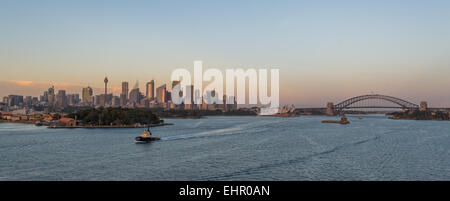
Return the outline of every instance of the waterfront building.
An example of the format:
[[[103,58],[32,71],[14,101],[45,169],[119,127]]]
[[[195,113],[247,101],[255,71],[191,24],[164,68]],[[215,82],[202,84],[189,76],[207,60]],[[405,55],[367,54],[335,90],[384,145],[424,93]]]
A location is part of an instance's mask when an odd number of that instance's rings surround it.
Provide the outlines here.
[[[71,118],[70,118],[63,117],[58,120],[58,125],[61,126],[66,126],[70,127],[72,126],[76,126],[76,120]]]

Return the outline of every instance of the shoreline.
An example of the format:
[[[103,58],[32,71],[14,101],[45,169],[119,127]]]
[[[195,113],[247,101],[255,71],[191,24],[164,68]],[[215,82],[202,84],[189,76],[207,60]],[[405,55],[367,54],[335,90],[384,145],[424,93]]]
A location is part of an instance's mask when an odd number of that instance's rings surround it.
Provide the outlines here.
[[[4,120],[0,120],[0,123],[10,123],[25,124],[34,124],[37,122],[25,121],[16,121]]]
[[[113,125],[107,126],[109,125],[90,126],[49,126],[46,128],[55,129],[70,129],[83,128],[94,129],[99,128],[103,129],[108,128],[140,128],[155,127],[171,125],[175,125],[172,123],[163,123],[159,124],[141,125]]]
[[[53,129],[60,129],[67,128],[71,129],[80,128],[93,128],[91,129],[100,128],[145,128],[149,126],[145,125],[108,125],[92,126],[87,125],[81,126],[49,126],[43,125],[41,126]],[[9,123],[22,124],[35,125],[36,123],[37,122],[25,121],[14,121],[4,120],[0,120],[0,123]],[[172,123],[161,123],[159,124],[150,124],[149,127],[157,127],[162,126],[175,125]]]
[[[438,119],[423,119],[407,118],[394,118],[390,117],[387,119],[396,120],[404,120],[419,121],[450,121],[450,120]]]

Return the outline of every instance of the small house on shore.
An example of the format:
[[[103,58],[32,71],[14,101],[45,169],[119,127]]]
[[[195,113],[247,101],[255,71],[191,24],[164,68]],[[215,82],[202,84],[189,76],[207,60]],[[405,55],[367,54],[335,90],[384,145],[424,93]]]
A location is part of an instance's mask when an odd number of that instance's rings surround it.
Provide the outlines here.
[[[62,126],[76,126],[76,120],[71,118],[62,117],[62,119],[61,117],[58,121],[58,124]]]

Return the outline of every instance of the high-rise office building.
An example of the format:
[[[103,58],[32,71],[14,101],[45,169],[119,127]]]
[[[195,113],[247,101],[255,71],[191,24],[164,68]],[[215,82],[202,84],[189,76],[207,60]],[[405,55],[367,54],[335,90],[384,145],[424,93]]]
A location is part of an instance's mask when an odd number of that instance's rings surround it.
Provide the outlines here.
[[[64,90],[59,90],[57,96],[57,105],[58,107],[62,107],[63,108],[67,106],[67,102],[66,91]]]
[[[100,105],[101,99],[101,95],[97,95],[95,96],[94,97],[94,102],[93,100],[94,104],[95,105]]]
[[[93,92],[92,88],[88,86],[89,87],[83,88],[82,93],[82,102],[86,103],[90,103],[92,99]]]
[[[48,104],[50,105],[54,105],[56,101],[55,94],[55,90],[53,85],[52,87],[48,89]]]
[[[181,81],[176,80],[172,81],[172,92],[173,90],[174,89],[176,85],[180,84],[180,82]],[[180,88],[181,92],[182,91],[185,90]]]
[[[163,103],[167,102],[166,94],[167,92],[166,88],[166,84],[165,84],[161,86],[156,89],[156,98],[158,103]]]
[[[49,95],[52,94],[54,95],[55,94],[55,90],[53,85],[52,87],[48,89],[48,93]]]
[[[194,86],[192,85],[188,85],[186,88],[186,94],[184,102],[184,105],[185,109],[194,109]]]
[[[38,105],[39,104],[39,100],[38,97],[33,97],[32,100],[32,105]]]
[[[141,94],[139,90],[139,88],[136,88],[130,91],[130,93],[129,102],[133,104],[140,104]]]
[[[100,103],[98,104],[105,107],[106,106],[111,106],[113,98],[113,94],[101,94],[99,98],[100,98]]]
[[[222,99],[223,103],[223,109],[224,111],[228,111],[227,104],[227,100],[226,102],[227,96],[224,94]]]
[[[79,102],[79,94],[69,94],[67,95],[67,99],[68,105],[69,105],[73,106],[78,104]]]
[[[151,100],[155,98],[154,93],[155,88],[154,81],[154,80],[149,81],[151,82],[147,82],[146,87],[146,95],[147,99]]]
[[[23,96],[15,95],[9,95],[8,97],[8,101],[7,105],[11,107],[14,106],[18,106],[23,104]]]
[[[48,91],[44,91],[43,95],[41,96],[40,97],[40,102],[48,102]]]
[[[127,95],[122,93],[121,95],[120,93],[120,101],[119,105],[122,106],[126,106],[127,104]]]
[[[122,82],[122,90],[121,94],[125,95],[125,99],[128,99],[129,87],[129,83],[127,82]]]
[[[113,96],[112,100],[112,104],[110,104],[114,107],[116,107],[120,106],[120,98],[117,96]]]
[[[26,96],[25,99],[25,106],[30,107],[32,106],[32,97],[30,96]]]
[[[3,103],[7,105],[8,103],[8,97],[6,96],[4,97],[3,98]]]

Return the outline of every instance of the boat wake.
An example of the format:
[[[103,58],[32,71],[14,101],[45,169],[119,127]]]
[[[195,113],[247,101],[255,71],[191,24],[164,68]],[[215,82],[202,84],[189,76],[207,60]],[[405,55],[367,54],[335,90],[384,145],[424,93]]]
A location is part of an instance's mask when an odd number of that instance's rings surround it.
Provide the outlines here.
[[[259,122],[255,122],[244,124],[240,124],[233,127],[228,128],[224,128],[212,130],[196,133],[181,135],[163,137],[162,136],[161,141],[166,141],[179,140],[186,139],[203,137],[216,136],[220,135],[221,136],[228,135],[245,133],[249,133],[248,130],[250,129],[256,132],[256,131],[261,130],[260,128],[269,124],[271,124],[279,122],[280,121],[257,121]]]
[[[248,175],[255,173],[260,172],[265,169],[276,168],[288,165],[292,165],[301,162],[303,162],[312,158],[319,157],[323,155],[327,155],[335,152],[349,147],[356,146],[372,141],[378,140],[380,136],[376,136],[371,138],[365,139],[359,141],[353,142],[347,144],[339,145],[330,149],[325,150],[310,154],[305,156],[301,156],[296,158],[291,159],[272,163],[261,164],[261,165],[240,170],[229,173],[227,173],[220,175],[216,175],[208,177],[201,178],[200,180],[222,180],[237,176]]]

